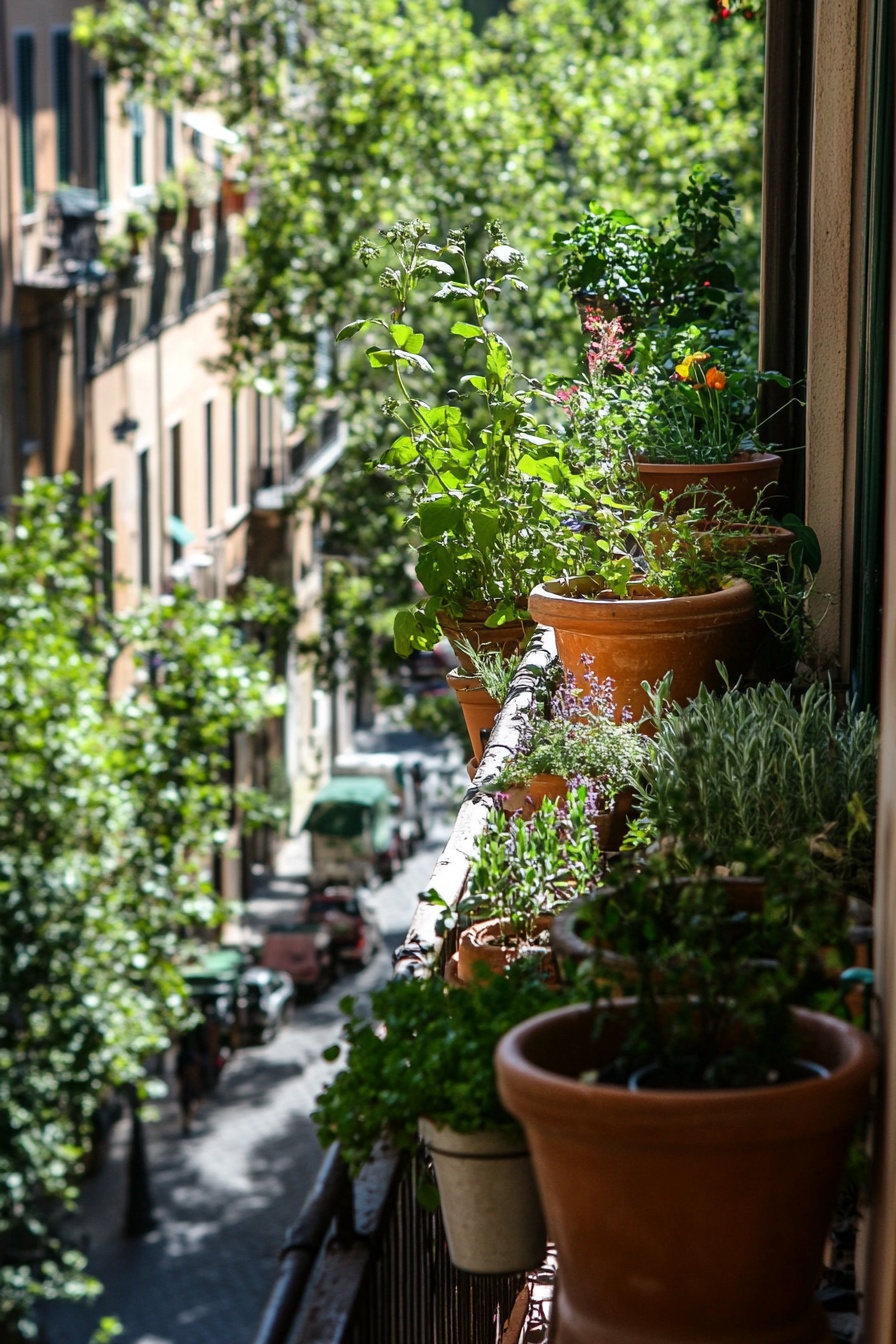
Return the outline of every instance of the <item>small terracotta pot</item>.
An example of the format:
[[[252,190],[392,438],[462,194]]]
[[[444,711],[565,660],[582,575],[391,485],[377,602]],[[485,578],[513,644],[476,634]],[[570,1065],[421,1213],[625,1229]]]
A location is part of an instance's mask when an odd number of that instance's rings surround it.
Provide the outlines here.
[[[658,507],[662,507],[661,492],[670,491],[673,499],[680,499],[688,507],[702,507],[711,518],[720,506],[720,497],[727,499],[735,509],[751,512],[780,477],[781,458],[773,453],[745,453],[728,463],[706,464],[654,463],[637,459],[636,467],[642,483],[651,499]]]
[[[156,213],[157,230],[160,236],[172,232],[177,225],[178,217],[178,211],[174,209],[160,207]]]
[[[543,1263],[546,1249],[545,1224],[526,1141],[486,1131],[465,1135],[421,1117],[418,1128],[432,1159],[440,1196],[440,1203],[451,1259],[457,1268],[476,1274],[506,1274],[535,1269]]]
[[[495,918],[474,924],[460,933],[458,943],[457,975],[462,984],[471,984],[475,978],[474,966],[485,966],[492,974],[499,975],[522,956],[532,957],[546,965],[553,962],[553,955],[549,946],[526,950],[518,943],[511,946],[502,946],[496,940],[504,934],[511,932],[509,921]],[[554,915],[542,915],[536,921],[536,934],[550,930]]]
[[[654,685],[670,670],[674,673],[670,693],[672,700],[683,704],[696,695],[701,683],[718,690],[724,685],[715,663],[723,662],[732,681],[748,670],[760,631],[753,591],[747,582],[738,578],[719,592],[671,598],[638,595],[637,585],[632,585],[632,596],[622,599],[607,595],[594,579],[580,577],[541,584],[530,595],[529,610],[536,622],[555,628],[559,659],[579,687],[588,691],[582,654],[591,655],[590,673],[613,682],[617,719],[627,706],[637,721],[649,704],[641,681]]]
[[[521,600],[521,611],[519,619],[494,628],[486,626],[485,622],[495,610],[494,605],[484,602],[471,603],[465,608],[463,617],[455,617],[443,611],[437,612],[437,618],[444,634],[451,644],[461,669],[468,673],[476,673],[471,660],[458,646],[458,640],[465,639],[476,651],[498,651],[505,659],[519,650],[533,631],[534,623],[525,616],[525,602]]]
[[[761,561],[767,561],[773,558],[788,559],[790,550],[796,539],[795,534],[785,528],[773,525],[738,523],[720,523],[716,525],[709,521],[696,524],[696,531],[701,535],[701,544],[706,551],[710,550],[714,539],[719,550],[732,554],[748,554]]]
[[[479,762],[474,756],[468,762],[466,768],[469,777],[472,782],[478,770]]]
[[[829,1344],[828,1320],[814,1297],[826,1237],[854,1125],[866,1109],[878,1052],[870,1037],[841,1021],[801,1009],[794,1010],[801,1057],[826,1067],[830,1075],[778,1086],[720,1091],[630,1091],[623,1087],[578,1082],[583,1071],[603,1068],[616,1057],[623,1030],[619,1020],[607,1024],[596,1041],[592,1008],[580,1005],[542,1014],[504,1035],[495,1052],[499,1095],[526,1130],[551,1239],[558,1245],[558,1285],[552,1339],[558,1344]]]
[[[541,774],[533,776],[525,785],[513,786],[506,791],[506,796],[502,805],[504,812],[510,814],[521,811],[525,819],[530,819],[540,808],[543,802],[548,799],[556,801],[565,797],[568,791],[568,783],[565,778],[551,774]]]
[[[491,730],[501,706],[485,689],[477,676],[463,672],[459,669],[452,669],[447,675],[448,684],[454,693],[462,709],[473,752],[473,759],[478,762],[481,758],[484,749],[482,737],[484,731],[487,735]]]

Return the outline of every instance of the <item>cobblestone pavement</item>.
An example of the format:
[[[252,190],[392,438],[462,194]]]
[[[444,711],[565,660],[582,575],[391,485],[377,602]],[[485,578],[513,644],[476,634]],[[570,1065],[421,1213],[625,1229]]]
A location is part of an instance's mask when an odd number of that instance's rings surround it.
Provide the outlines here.
[[[191,1137],[181,1138],[173,1100],[162,1105],[159,1119],[147,1126],[152,1191],[158,1228],[141,1240],[122,1237],[128,1123],[119,1122],[106,1167],[86,1183],[75,1230],[88,1248],[90,1269],[105,1286],[101,1298],[88,1308],[57,1307],[47,1313],[44,1323],[49,1344],[86,1344],[100,1316],[115,1315],[123,1324],[122,1344],[249,1344],[273,1280],[284,1229],[296,1218],[322,1158],[309,1117],[317,1092],[336,1066],[323,1063],[320,1051],[336,1038],[340,1016],[337,1005],[345,992],[370,991],[389,977],[391,950],[403,940],[419,891],[427,886],[436,857],[450,830],[450,813],[442,813],[426,840],[393,881],[380,887],[372,896],[386,945],[366,969],[341,979],[314,1003],[298,1006],[293,1019],[269,1045],[243,1049],[225,1069],[214,1098],[204,1103]]]

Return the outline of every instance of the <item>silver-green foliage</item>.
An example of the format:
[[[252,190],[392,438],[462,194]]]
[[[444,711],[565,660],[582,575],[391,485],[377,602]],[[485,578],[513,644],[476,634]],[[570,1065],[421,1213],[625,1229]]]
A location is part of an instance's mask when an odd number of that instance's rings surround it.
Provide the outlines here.
[[[805,838],[811,841],[814,853],[858,890],[869,890],[873,863],[879,725],[873,712],[848,706],[841,711],[830,685],[815,682],[800,699],[777,683],[713,695],[704,687],[688,706],[668,706],[659,719],[660,698],[654,703],[658,724],[638,798],[641,838],[672,835],[704,846],[724,855],[747,843],[773,850]]]

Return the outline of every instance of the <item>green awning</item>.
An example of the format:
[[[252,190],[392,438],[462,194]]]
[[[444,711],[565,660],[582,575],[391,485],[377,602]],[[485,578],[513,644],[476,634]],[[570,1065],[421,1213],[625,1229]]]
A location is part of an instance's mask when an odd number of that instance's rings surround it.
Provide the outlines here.
[[[362,834],[365,822],[370,814],[382,814],[390,808],[391,791],[381,778],[362,776],[336,776],[315,797],[302,829],[319,835],[352,839]]]

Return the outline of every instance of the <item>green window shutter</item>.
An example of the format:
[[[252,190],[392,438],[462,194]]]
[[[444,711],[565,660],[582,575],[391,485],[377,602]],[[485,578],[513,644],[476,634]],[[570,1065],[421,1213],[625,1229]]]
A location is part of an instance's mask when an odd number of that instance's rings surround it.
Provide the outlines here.
[[[61,183],[69,183],[71,178],[72,115],[71,96],[71,49],[69,31],[57,31],[52,34],[52,60],[53,94],[56,118],[57,180]]]
[[[165,112],[164,117],[164,172],[171,173],[175,168],[175,149],[174,126],[174,118],[172,112]]]
[[[95,71],[92,78],[94,113],[94,138],[95,182],[98,198],[101,204],[109,200],[106,131],[106,78],[103,72]]]
[[[36,205],[35,186],[35,156],[34,133],[35,103],[35,39],[32,33],[17,33],[14,40],[16,79],[16,96],[20,135],[21,182],[23,197],[23,208],[25,212],[33,211]]]
[[[127,109],[132,128],[132,177],[134,186],[142,186],[144,181],[144,156],[143,151],[145,127],[144,111],[142,103],[132,99],[127,105]]]

